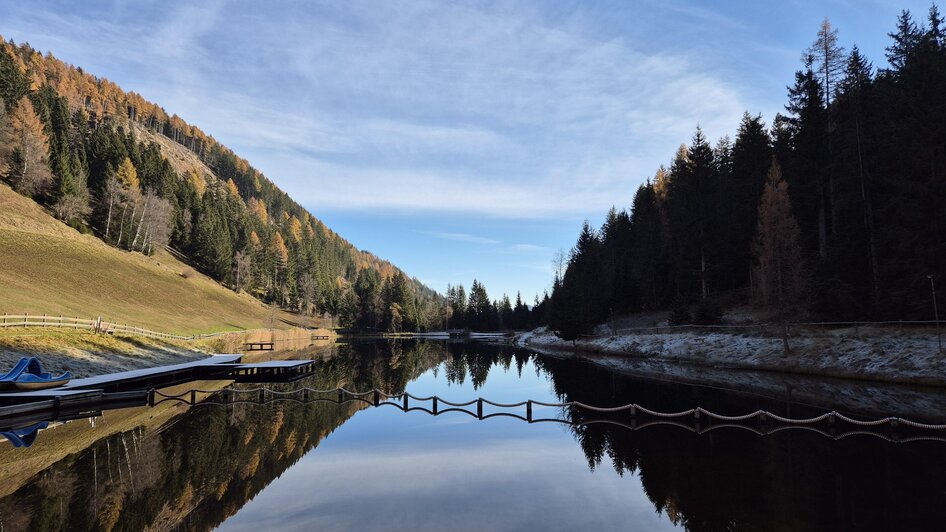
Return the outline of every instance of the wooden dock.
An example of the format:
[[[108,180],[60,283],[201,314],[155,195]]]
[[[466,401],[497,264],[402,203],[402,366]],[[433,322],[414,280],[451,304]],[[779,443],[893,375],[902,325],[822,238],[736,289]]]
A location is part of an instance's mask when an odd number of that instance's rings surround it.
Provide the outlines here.
[[[165,387],[195,380],[225,378],[233,368],[237,364],[242,360],[242,356],[234,353],[224,355],[214,355],[206,359],[193,362],[102,375],[74,380],[55,390],[84,390],[95,389],[107,392],[114,392]]]
[[[73,418],[91,415],[106,408],[121,408],[148,404],[150,391],[156,389],[198,380],[233,380],[239,382],[291,382],[310,375],[314,372],[315,363],[310,360],[271,361],[254,364],[241,364],[242,355],[215,355],[206,359],[181,364],[121,372],[74,380],[63,386],[45,390],[14,392],[0,392],[0,427],[12,426],[29,420]]]
[[[270,361],[252,364],[243,364],[233,369],[230,375],[237,382],[271,383],[276,382],[292,382],[310,375],[314,372],[315,363],[310,360],[286,360],[282,361]]]

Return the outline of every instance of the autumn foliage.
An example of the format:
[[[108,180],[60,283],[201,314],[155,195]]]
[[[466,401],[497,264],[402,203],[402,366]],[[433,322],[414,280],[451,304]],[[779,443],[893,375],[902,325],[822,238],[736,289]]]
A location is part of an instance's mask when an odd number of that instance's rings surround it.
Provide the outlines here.
[[[759,206],[758,220],[758,232],[753,244],[753,255],[755,259],[755,266],[753,270],[753,298],[755,303],[763,308],[787,311],[797,307],[802,297],[804,285],[800,228],[793,214],[788,191],[788,185],[782,177],[781,168],[774,160],[771,166]]]

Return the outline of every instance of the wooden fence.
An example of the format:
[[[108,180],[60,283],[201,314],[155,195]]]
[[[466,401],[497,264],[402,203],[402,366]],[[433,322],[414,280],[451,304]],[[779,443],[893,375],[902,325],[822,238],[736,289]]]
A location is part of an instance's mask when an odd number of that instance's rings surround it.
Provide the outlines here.
[[[0,317],[0,328],[32,327],[49,328],[68,328],[82,330],[89,330],[96,333],[107,334],[122,333],[120,334],[143,336],[157,339],[192,340],[226,334],[224,332],[190,335],[178,335],[155,331],[131,325],[107,321],[100,316],[88,319],[70,316],[25,313],[21,315],[14,315],[3,313]]]

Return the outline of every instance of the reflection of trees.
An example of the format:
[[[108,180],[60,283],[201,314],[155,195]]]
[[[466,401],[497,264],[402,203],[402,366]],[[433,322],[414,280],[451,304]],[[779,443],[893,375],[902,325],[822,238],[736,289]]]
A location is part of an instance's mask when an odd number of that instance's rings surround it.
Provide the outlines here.
[[[834,441],[813,433],[793,431],[760,437],[739,429],[714,431],[701,435],[673,427],[654,427],[636,431],[605,425],[579,425],[573,431],[592,469],[600,466],[606,456],[619,474],[638,474],[646,494],[657,510],[688,530],[937,529],[946,517],[946,481],[941,477],[946,465],[942,444],[935,442],[893,444],[868,436]],[[664,411],[682,410],[699,405],[710,410],[733,414],[760,408],[781,412],[785,405],[762,399],[757,403],[719,391],[620,377],[593,366],[545,358],[536,361],[552,378],[553,386],[562,399],[600,405],[639,403]],[[578,410],[566,412],[572,421],[581,421],[587,414]]]
[[[140,429],[112,435],[46,469],[14,493],[0,501],[0,517],[5,529],[40,531],[49,530],[131,530],[158,529],[209,530],[240,509],[249,500],[350,417],[360,405],[299,405],[292,403],[271,403],[267,404],[195,407],[172,421],[156,433],[146,433]],[[303,385],[323,389],[343,385],[355,390],[376,388],[398,390],[442,359],[444,349],[436,344],[410,342],[393,351],[382,345],[341,346],[336,357],[318,365],[316,374],[298,383],[266,386],[287,389]]]
[[[592,470],[610,464],[620,475],[637,475],[655,509],[689,530],[937,529],[946,514],[946,458],[939,443],[892,444],[870,437],[833,441],[818,435],[794,431],[761,438],[743,430],[717,430],[701,436],[675,427],[657,427],[636,431],[605,425],[576,425],[572,431]],[[351,416],[360,405],[304,405],[271,403],[193,408],[153,434],[140,429],[110,436],[50,467],[0,503],[3,528],[17,530],[140,530],[145,528],[207,530],[224,521]],[[271,386],[287,390],[302,386],[328,390],[340,386],[359,391],[377,388],[396,394],[423,372],[440,366],[449,382],[483,386],[494,364],[521,373],[530,359],[529,353],[503,346],[450,344],[407,341],[394,344],[368,343],[337,347],[336,356],[317,366],[316,374],[298,383]],[[697,405],[728,415],[761,408],[785,414],[785,406],[766,399],[751,399],[716,390],[622,377],[591,365],[548,358],[535,359],[536,370],[549,376],[555,393],[564,401],[575,400],[594,405],[642,404],[661,411],[683,410]],[[587,419],[581,409],[562,413],[575,423]]]
[[[448,383],[455,384],[463,384],[468,376],[474,389],[479,389],[486,381],[493,365],[499,365],[507,370],[511,367],[512,361],[516,360],[518,370],[521,374],[522,366],[529,357],[523,353],[518,359],[514,357],[512,348],[474,344],[448,344],[448,355],[445,363]]]

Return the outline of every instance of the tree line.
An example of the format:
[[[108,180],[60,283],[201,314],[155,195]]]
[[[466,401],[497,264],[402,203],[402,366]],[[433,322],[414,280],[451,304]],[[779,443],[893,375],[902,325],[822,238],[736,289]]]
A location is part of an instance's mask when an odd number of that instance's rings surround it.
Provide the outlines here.
[[[585,224],[561,274],[555,278],[550,299],[533,321],[547,321],[562,337],[575,338],[617,313],[669,310],[670,323],[713,323],[720,319],[722,306],[751,302],[774,317],[805,316],[839,320],[866,319],[931,319],[930,279],[946,279],[946,39],[939,9],[933,4],[924,23],[918,24],[907,10],[900,14],[886,50],[887,68],[875,68],[854,45],[846,53],[828,19],[823,22],[789,89],[785,115],[779,112],[769,128],[759,115],[745,113],[733,140],[725,136],[712,145],[698,127],[689,144],[681,146],[668,167],[662,167],[637,190],[629,210],[612,209],[600,230]]]
[[[150,254],[168,245],[208,276],[237,290],[245,290],[264,301],[309,314],[339,314],[352,298],[356,281],[367,274],[396,287],[404,302],[399,327],[424,330],[440,310],[442,297],[389,263],[356,248],[326,227],[252,166],[203,132],[134,93],[125,93],[117,85],[21,44],[0,40],[0,177],[20,193],[35,199],[66,223],[121,249]],[[172,165],[156,141],[162,135],[193,153],[195,160],[184,168]]]

